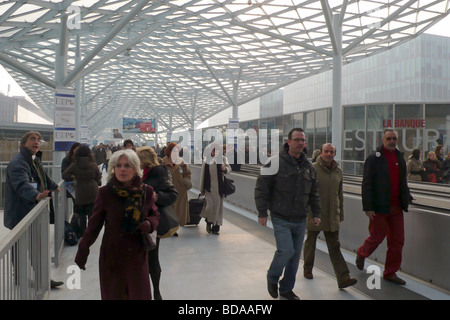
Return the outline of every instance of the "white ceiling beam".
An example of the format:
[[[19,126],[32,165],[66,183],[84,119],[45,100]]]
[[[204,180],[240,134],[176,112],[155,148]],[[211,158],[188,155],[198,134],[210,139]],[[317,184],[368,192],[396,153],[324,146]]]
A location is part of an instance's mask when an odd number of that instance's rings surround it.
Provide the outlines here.
[[[392,21],[407,9],[411,7],[418,0],[410,0],[398,9],[393,13],[381,21],[379,26],[380,28],[384,26],[386,24]],[[344,48],[342,52],[344,57],[349,52],[355,47],[360,44],[366,39],[373,35],[377,30],[376,28],[372,28],[360,37],[354,40],[351,44]]]
[[[333,52],[336,56],[336,54],[340,54],[340,46],[338,45],[338,41],[335,34],[333,24],[333,20],[332,13],[327,0],[322,0],[320,1],[322,6],[324,16],[330,39],[333,48]]]
[[[332,57],[333,53],[321,48],[309,44],[305,42],[298,41],[289,37],[278,34],[265,30],[250,26],[235,19],[230,20],[230,24],[236,25],[255,33],[260,33],[268,36],[272,38],[278,39],[284,41],[293,45],[299,46],[312,51],[328,56]]]
[[[213,77],[218,85],[220,86],[222,90],[225,94],[228,100],[229,105],[233,105],[233,101],[232,99],[223,85],[220,80],[215,73],[215,72],[212,68],[207,62],[204,58],[203,56],[197,48],[196,51],[197,54],[200,58],[204,66],[208,69],[210,73]]]
[[[33,70],[27,67],[16,60],[10,57],[5,54],[0,52],[0,60],[4,62],[4,64],[5,64],[10,67],[31,78],[52,88],[56,88],[57,85],[55,81],[51,80],[40,73]]]
[[[63,85],[66,86],[73,81],[76,77],[85,67],[91,60],[95,58],[100,51],[130,22],[142,9],[150,0],[139,0],[136,5],[119,23],[115,24],[110,33],[86,56],[74,69],[71,73],[67,75],[63,81]]]
[[[172,91],[167,85],[164,80],[163,82],[162,82],[164,86],[169,93],[172,98],[175,102],[180,110],[184,116],[188,123],[192,122],[191,121],[189,117],[185,112],[179,103],[177,99],[172,92]]]

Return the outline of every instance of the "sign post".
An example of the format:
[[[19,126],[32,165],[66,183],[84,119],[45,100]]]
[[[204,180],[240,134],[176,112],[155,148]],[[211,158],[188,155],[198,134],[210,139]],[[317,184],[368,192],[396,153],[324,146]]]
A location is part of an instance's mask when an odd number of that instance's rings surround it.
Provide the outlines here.
[[[57,87],[55,93],[54,120],[54,151],[68,151],[73,143],[76,141],[76,121],[75,98],[75,89],[69,88],[63,88]]]

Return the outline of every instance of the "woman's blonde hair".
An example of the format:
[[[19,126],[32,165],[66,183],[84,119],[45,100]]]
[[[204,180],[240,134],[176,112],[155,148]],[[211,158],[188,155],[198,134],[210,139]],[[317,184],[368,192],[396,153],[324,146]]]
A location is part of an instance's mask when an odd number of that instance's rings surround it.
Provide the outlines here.
[[[108,164],[108,174],[107,181],[110,182],[114,176],[114,168],[117,164],[120,158],[120,157],[125,156],[135,170],[136,174],[137,175],[142,178],[143,175],[140,166],[140,160],[135,151],[130,149],[125,149],[127,150],[122,150],[114,152],[111,157]]]
[[[427,156],[427,159],[430,159],[430,156],[433,155],[436,157],[436,156],[435,152],[431,151],[430,151]]]
[[[144,147],[137,148],[136,152],[141,162],[141,164],[143,168],[151,168],[159,165],[159,162],[157,156],[155,152],[152,148],[147,146],[142,146]]]

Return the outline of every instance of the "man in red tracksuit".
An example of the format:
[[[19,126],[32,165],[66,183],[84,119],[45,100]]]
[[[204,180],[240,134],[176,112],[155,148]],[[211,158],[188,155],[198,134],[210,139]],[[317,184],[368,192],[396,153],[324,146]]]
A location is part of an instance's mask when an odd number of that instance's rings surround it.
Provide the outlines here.
[[[396,284],[405,285],[405,281],[397,276],[396,272],[400,269],[402,258],[402,250],[404,242],[404,228],[403,211],[408,211],[408,205],[411,197],[407,183],[406,164],[403,154],[397,149],[398,133],[393,129],[386,129],[383,133],[382,141],[383,145],[378,148],[376,152],[370,155],[365,161],[362,188],[362,195],[363,209],[369,218],[369,236],[357,251],[356,265],[362,271],[364,267],[364,259],[372,254],[382,241],[387,237],[387,251],[383,278]]]

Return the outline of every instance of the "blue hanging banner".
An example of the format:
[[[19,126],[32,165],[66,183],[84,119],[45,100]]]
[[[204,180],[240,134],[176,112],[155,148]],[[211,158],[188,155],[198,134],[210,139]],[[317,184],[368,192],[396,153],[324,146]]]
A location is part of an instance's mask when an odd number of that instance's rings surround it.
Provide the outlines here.
[[[76,140],[76,121],[75,98],[75,89],[71,88],[62,88],[58,87],[55,91],[54,120],[54,151],[68,151],[72,145]]]

